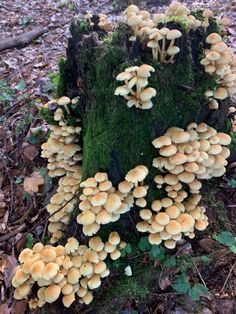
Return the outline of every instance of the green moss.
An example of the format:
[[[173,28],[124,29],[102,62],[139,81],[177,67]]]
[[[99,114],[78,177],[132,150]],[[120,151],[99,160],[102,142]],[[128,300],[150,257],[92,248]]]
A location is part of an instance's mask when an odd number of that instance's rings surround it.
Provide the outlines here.
[[[62,57],[59,61],[58,65],[59,69],[59,79],[57,87],[56,96],[58,98],[64,96],[66,93],[66,83],[68,79],[66,74],[67,72],[67,60],[63,58]]]
[[[53,117],[53,113],[47,109],[43,107],[43,109],[42,107],[39,111],[40,118],[41,116],[48,124],[53,125],[57,125],[57,124]]]
[[[150,180],[156,174],[156,170],[152,167],[152,160],[158,154],[151,143],[154,138],[162,134],[164,130],[171,126],[185,127],[191,121],[195,121],[195,117],[200,117],[202,108],[200,104],[205,103],[204,92],[214,84],[214,80],[209,76],[205,74],[202,67],[194,63],[199,61],[193,60],[191,52],[191,43],[188,33],[182,30],[183,35],[180,42],[182,52],[177,56],[174,65],[154,63],[149,56],[144,56],[143,60],[139,59],[129,64],[136,65],[147,63],[153,65],[156,71],[149,79],[149,86],[154,87],[158,94],[153,100],[154,107],[149,110],[142,110],[127,107],[124,98],[119,96],[114,96],[115,88],[120,85],[115,79],[116,75],[124,69],[127,65],[125,53],[121,47],[106,39],[95,50],[95,66],[87,72],[88,83],[90,92],[96,100],[90,104],[91,108],[83,121],[83,140],[86,144],[83,151],[83,178],[92,176],[99,170],[107,171],[112,167],[112,163],[116,163],[116,171],[123,174],[133,167],[139,164],[146,164],[150,170]]]

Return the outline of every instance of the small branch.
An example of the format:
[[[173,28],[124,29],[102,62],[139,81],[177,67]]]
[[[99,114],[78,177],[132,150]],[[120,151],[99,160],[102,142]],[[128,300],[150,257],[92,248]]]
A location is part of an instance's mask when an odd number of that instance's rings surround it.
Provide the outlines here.
[[[48,28],[36,28],[36,29],[23,33],[17,36],[12,37],[3,39],[0,40],[0,51],[1,51],[16,47],[23,47],[28,44],[33,40],[37,38],[48,31]]]
[[[13,231],[1,236],[0,239],[0,243],[4,241],[8,240],[17,234],[21,232],[26,228],[26,224],[24,223]]]
[[[201,275],[201,274],[193,258],[190,256],[191,259],[198,274],[204,286],[207,288],[206,284],[202,276]]]
[[[228,274],[222,288],[220,291],[221,294],[223,292],[226,285],[228,281],[233,270],[236,265],[236,261],[235,261]]]

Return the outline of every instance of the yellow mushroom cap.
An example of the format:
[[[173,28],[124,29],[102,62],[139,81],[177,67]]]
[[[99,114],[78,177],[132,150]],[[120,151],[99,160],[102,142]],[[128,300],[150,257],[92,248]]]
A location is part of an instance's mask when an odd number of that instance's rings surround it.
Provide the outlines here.
[[[181,224],[175,220],[170,220],[168,224],[165,227],[165,229],[169,234],[174,235],[175,235],[181,232]]]
[[[176,39],[182,36],[182,33],[179,31],[175,29],[174,30],[170,30],[167,34],[166,37],[169,41],[170,40]]]
[[[218,87],[216,91],[214,93],[214,98],[222,100],[227,98],[228,97],[228,93],[227,89],[222,87]]]
[[[165,198],[161,199],[161,201],[162,207],[166,208],[172,205],[173,203],[173,201],[169,198]]]
[[[71,305],[75,300],[75,295],[74,293],[70,293],[72,294],[64,295],[62,299],[63,305],[67,308],[69,308]]]
[[[73,292],[73,285],[69,283],[66,283],[62,288],[62,292],[64,295],[68,295]]]
[[[21,263],[22,263],[27,260],[27,259],[32,257],[33,253],[33,251],[31,249],[27,248],[25,249],[20,253],[19,258],[18,258]]]
[[[44,262],[51,262],[55,260],[57,256],[55,249],[52,246],[51,248],[47,248],[43,249],[43,251],[41,253],[41,260]]]
[[[68,104],[72,101],[69,100],[71,99],[65,96],[60,97],[57,101],[57,103],[59,106],[63,106]]]
[[[147,209],[144,209],[139,212],[140,216],[143,220],[148,220],[152,217],[152,213],[151,210]]]
[[[30,293],[31,287],[32,286],[28,283],[26,282],[24,283],[17,288],[19,296],[21,296],[23,298],[28,297],[26,296]]]
[[[83,302],[87,305],[91,303],[93,299],[93,295],[92,292],[88,291],[86,295],[82,298]]]
[[[195,227],[196,229],[200,231],[201,231],[205,230],[208,225],[208,222],[204,220],[201,221],[201,220],[197,221],[196,220]]]
[[[143,198],[138,198],[135,202],[136,205],[142,208],[143,208],[147,205],[147,201]]]
[[[211,33],[211,34],[207,36],[206,41],[207,43],[211,44],[215,44],[222,41],[222,39],[220,35],[216,33]]]
[[[104,247],[104,243],[103,243],[101,238],[97,236],[92,238],[89,241],[89,247],[95,251],[99,252],[99,251],[103,250]]]
[[[53,284],[51,285],[45,289],[45,298],[46,302],[51,303],[55,302],[58,299],[61,292],[61,288],[57,285],[55,284]]]
[[[121,200],[120,196],[114,193],[113,193],[109,195],[105,204],[104,203],[104,208],[109,212],[113,212],[117,210],[118,210],[118,209],[121,205]]]
[[[142,198],[146,196],[147,194],[147,190],[146,188],[142,186],[137,186],[139,187],[135,187],[133,191],[133,196],[136,198]]]
[[[93,274],[93,276],[89,279],[88,284],[89,289],[93,290],[94,289],[98,288],[101,284],[101,280],[99,275],[97,274]]]
[[[161,225],[167,225],[169,223],[170,219],[168,215],[166,213],[162,212],[160,213],[158,213],[155,217],[156,222]]]
[[[77,292],[77,295],[80,297],[84,297],[88,291],[88,290],[82,287],[81,286]]]
[[[180,209],[176,206],[173,205],[169,206],[167,209],[166,207],[165,213],[172,219],[174,219],[178,217],[180,213]]]
[[[165,240],[164,243],[165,247],[169,249],[174,249],[176,245],[176,241],[174,240]]]
[[[104,192],[109,191],[112,187],[112,182],[108,180],[105,181],[100,183],[98,188],[99,188],[100,191]]]
[[[116,260],[121,256],[121,252],[117,249],[114,250],[114,251],[110,253],[110,256],[112,260]]]
[[[149,234],[148,239],[149,243],[153,245],[159,245],[162,241],[161,237],[160,237],[159,233],[152,233],[154,234]]]
[[[81,276],[79,269],[78,269],[74,267],[72,267],[69,271],[67,275],[67,277],[68,283],[73,284],[75,284],[79,282],[79,279]]]
[[[96,218],[96,222],[99,224],[106,224],[111,222],[112,217],[111,213],[109,213],[106,209],[102,209],[102,210],[98,212]]]
[[[94,273],[96,274],[100,274],[106,270],[106,263],[103,261],[98,262],[100,263],[94,264]]]
[[[184,154],[179,152],[178,151],[175,155],[170,157],[169,160],[171,164],[177,165],[181,165],[185,163],[186,161],[187,163],[188,157]]]
[[[171,140],[169,136],[168,136],[162,135],[164,136],[161,136],[152,141],[152,145],[153,144],[155,148],[162,148],[160,147],[171,145]]]
[[[129,182],[125,180],[125,181],[120,182],[118,185],[118,190],[122,193],[126,194],[130,192],[133,187],[133,183],[131,182]]]
[[[180,214],[180,216],[176,219],[181,225],[181,231],[184,232],[188,232],[193,228],[195,221],[191,215],[183,213],[184,214]]]
[[[43,244],[39,242],[40,243],[37,243],[33,246],[32,251],[33,249],[33,253],[39,253],[43,250],[44,246]]]
[[[186,183],[190,183],[195,179],[195,175],[192,173],[190,173],[186,171],[183,172],[177,175],[178,179],[182,182]]]
[[[42,278],[42,276],[44,272],[45,267],[45,263],[41,261],[37,261],[34,263],[33,264],[31,268],[31,273],[32,277],[34,280],[38,280],[38,279]]]
[[[100,183],[101,182],[103,182],[108,179],[107,173],[101,172],[97,172],[94,177],[96,181]]]
[[[147,174],[146,170],[144,169],[147,167],[143,168],[139,166],[138,166],[133,169],[132,169],[127,173],[125,177],[126,181],[134,183],[140,182],[144,180]]]
[[[137,76],[139,77],[146,78],[151,76],[150,72],[155,72],[155,70],[152,66],[145,64],[141,65],[137,70]]]
[[[92,274],[93,272],[93,267],[92,263],[88,262],[85,262],[85,264],[84,262],[80,268],[80,272],[82,276],[88,276]]]
[[[169,157],[175,155],[177,152],[177,150],[176,146],[171,144],[172,145],[164,146],[159,150],[160,155],[165,157]]]
[[[67,254],[75,252],[79,247],[79,243],[77,239],[73,237],[70,238],[69,237],[65,246],[65,251]]]
[[[89,225],[95,222],[96,217],[94,213],[91,211],[89,210],[85,210],[77,216],[77,222],[80,224],[85,225],[83,226]]]
[[[96,194],[91,198],[91,204],[94,206],[100,206],[105,204],[107,200],[108,194],[104,192],[100,192]]]
[[[88,236],[91,236],[97,233],[100,228],[100,225],[96,223],[95,223],[88,225],[84,225],[82,229],[83,233]]]
[[[59,269],[59,265],[53,262],[48,262],[50,263],[47,263],[43,271],[43,279],[48,280],[52,279],[57,273]]]
[[[215,61],[220,59],[221,57],[220,53],[217,52],[213,50],[214,51],[210,51],[206,54],[206,58],[210,60],[211,61]]]
[[[217,136],[219,139],[219,144],[222,145],[229,145],[231,142],[231,137],[227,134],[219,132],[218,134],[217,132]]]
[[[136,225],[137,230],[140,232],[147,232],[149,227],[149,223],[146,221],[141,221],[143,222],[138,222]]]
[[[117,245],[120,243],[120,237],[118,233],[116,232],[111,232],[109,236],[108,241],[109,243],[116,246]]]

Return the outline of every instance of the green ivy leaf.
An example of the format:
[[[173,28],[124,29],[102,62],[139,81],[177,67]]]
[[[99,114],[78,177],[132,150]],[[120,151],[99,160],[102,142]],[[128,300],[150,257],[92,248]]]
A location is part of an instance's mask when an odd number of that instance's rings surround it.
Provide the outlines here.
[[[163,248],[156,245],[152,245],[151,251],[150,252],[150,256],[155,259],[159,260],[163,260],[165,257],[164,252],[166,251]]]
[[[16,86],[16,88],[18,91],[22,91],[26,88],[26,84],[24,80],[22,79],[21,79]]]
[[[148,237],[142,237],[139,242],[138,247],[139,245],[140,250],[144,252],[145,251],[147,251],[151,249],[151,245],[148,240]]]
[[[32,248],[33,246],[33,242],[34,238],[33,240],[33,235],[30,233],[26,235],[26,242],[24,247],[27,248]]]
[[[189,283],[188,280],[187,276],[186,276],[183,274],[179,275],[178,275],[175,280],[174,284],[172,286],[173,289],[179,293],[183,293],[184,294],[188,293],[189,289],[191,288]]]
[[[126,245],[124,249],[127,254],[131,254],[132,250],[132,248],[130,244],[126,244]]]
[[[191,288],[189,289],[188,294],[192,299],[194,301],[199,301],[201,296],[205,296],[209,295],[209,291],[208,290],[204,285],[200,284],[196,284]]]
[[[165,268],[172,267],[176,266],[176,258],[174,257],[166,257],[168,258],[164,261],[163,266]]]
[[[222,244],[227,246],[231,246],[235,245],[235,239],[232,233],[230,232],[225,231],[221,233],[220,233],[216,238],[218,242]]]
[[[234,245],[235,246],[230,246],[229,248],[232,253],[236,254],[236,246]]]

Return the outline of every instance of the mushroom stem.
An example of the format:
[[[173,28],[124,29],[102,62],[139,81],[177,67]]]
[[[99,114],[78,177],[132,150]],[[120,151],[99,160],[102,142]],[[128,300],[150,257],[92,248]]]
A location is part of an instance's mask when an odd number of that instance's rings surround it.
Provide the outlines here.
[[[141,87],[137,85],[136,84],[137,89],[136,87],[136,97],[138,100],[141,92]]]
[[[67,105],[64,105],[65,108],[68,114],[70,115],[70,113],[69,109]]]
[[[174,46],[175,39],[172,39],[170,42],[170,44],[167,50],[172,47]]]
[[[165,47],[166,39],[164,35],[163,37],[162,44],[161,55],[160,60],[162,63],[165,59],[165,54],[164,56],[165,51]]]
[[[156,55],[156,60],[158,60],[158,53],[159,53],[161,57],[161,49],[158,43],[157,42]]]

